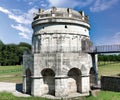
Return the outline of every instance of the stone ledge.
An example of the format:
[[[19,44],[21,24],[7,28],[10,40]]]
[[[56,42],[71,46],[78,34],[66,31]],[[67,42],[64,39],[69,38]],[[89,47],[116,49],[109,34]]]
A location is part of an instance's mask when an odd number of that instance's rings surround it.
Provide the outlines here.
[[[40,79],[44,77],[41,76],[31,76],[32,79]]]
[[[70,78],[68,76],[55,76],[55,79],[61,79]]]

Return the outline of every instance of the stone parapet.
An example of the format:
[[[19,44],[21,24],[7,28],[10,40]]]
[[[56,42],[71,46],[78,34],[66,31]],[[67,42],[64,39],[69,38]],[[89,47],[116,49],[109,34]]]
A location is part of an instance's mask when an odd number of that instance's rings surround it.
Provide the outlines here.
[[[38,13],[35,13],[34,16],[34,20],[46,18],[54,18],[52,17],[61,18],[71,18],[78,19],[84,22],[88,23],[89,21],[89,17],[83,13],[85,12],[83,11],[78,12],[72,9],[68,8],[60,8],[52,7],[52,8],[47,10],[39,9]]]

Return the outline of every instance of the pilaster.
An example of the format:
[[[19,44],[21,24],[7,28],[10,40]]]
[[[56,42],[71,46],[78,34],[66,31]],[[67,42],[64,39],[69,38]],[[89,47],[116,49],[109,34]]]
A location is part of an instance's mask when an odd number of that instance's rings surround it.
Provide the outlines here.
[[[22,92],[25,93],[27,92],[26,87],[26,75],[23,75],[23,83]]]
[[[89,75],[82,75],[81,78],[81,93],[88,93],[90,90],[90,84],[89,79]]]
[[[98,62],[97,54],[91,54],[92,56],[92,62],[95,73],[95,84],[98,85],[98,66],[97,62]]]
[[[55,96],[58,97],[66,97],[68,94],[68,77],[58,76],[56,76],[55,79]]]
[[[32,87],[31,91],[32,89],[31,94],[34,96],[39,96],[43,95],[44,92],[43,87],[43,78],[41,77],[35,76],[30,77],[32,78]]]

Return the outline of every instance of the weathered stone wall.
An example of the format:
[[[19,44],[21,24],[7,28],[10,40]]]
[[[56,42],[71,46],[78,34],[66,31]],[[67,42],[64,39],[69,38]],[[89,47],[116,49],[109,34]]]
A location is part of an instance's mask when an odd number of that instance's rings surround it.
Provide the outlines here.
[[[34,22],[33,20],[32,27],[34,32],[32,38],[32,60],[29,60],[27,56],[24,56],[24,63],[23,65],[25,66],[23,72],[24,75],[23,80],[23,90],[26,94],[27,90],[27,83],[30,82],[29,89],[29,93],[30,91],[32,95],[37,96],[41,96],[46,94],[50,94],[55,96],[58,97],[64,97],[68,96],[72,93],[88,94],[90,90],[90,81],[89,79],[90,69],[96,65],[95,61],[96,60],[92,61],[95,57],[96,56],[91,56],[88,52],[92,46],[89,35],[90,26],[87,20],[86,21],[87,16],[83,12],[79,12],[72,10],[64,8],[65,9],[58,8],[54,8],[43,11],[41,9],[38,14],[34,16]],[[26,74],[26,70],[29,70],[30,74]],[[60,14],[60,16],[57,15]],[[69,12],[72,11],[71,13]],[[67,14],[68,16],[65,15]],[[47,16],[50,15],[52,16]]]
[[[88,76],[89,72],[89,71],[92,66],[92,60],[90,55],[85,53],[41,53],[39,54],[34,54],[34,63],[37,67],[35,68],[34,66],[34,73],[32,74],[39,76],[41,72],[44,68],[50,68],[55,72],[57,76],[60,75],[65,75],[65,76],[67,75],[69,70],[73,68],[77,68],[80,69],[83,75],[85,74],[85,75],[87,74]]]
[[[102,76],[101,79],[101,86],[102,90],[114,91],[119,92],[120,92],[120,77],[115,76],[117,77],[114,76]]]

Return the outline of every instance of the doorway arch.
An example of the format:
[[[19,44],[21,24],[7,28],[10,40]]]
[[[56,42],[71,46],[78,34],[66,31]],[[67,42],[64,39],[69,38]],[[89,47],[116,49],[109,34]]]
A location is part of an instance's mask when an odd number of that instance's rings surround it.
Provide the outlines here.
[[[45,89],[49,89],[46,91],[49,91],[45,94],[47,94],[55,95],[55,74],[53,70],[49,68],[45,68],[47,69],[43,69],[41,72],[41,73],[43,77],[43,81],[45,85],[47,85],[48,88]]]
[[[26,70],[26,93],[31,94],[31,72],[29,68]]]
[[[73,68],[71,69],[70,69],[68,73],[69,79],[68,86],[70,94],[71,93],[77,92],[81,92],[81,71],[77,68]]]
[[[90,73],[90,87],[93,87],[95,84],[95,71],[93,67],[90,69],[89,75]]]

